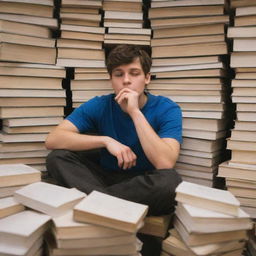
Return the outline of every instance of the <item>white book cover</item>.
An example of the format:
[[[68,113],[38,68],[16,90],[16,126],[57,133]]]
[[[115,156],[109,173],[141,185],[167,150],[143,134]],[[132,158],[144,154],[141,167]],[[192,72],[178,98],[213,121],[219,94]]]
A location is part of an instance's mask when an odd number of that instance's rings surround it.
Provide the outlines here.
[[[238,216],[239,212],[240,203],[232,193],[226,190],[222,190],[192,183],[184,181],[178,185],[176,189],[176,201],[180,202],[203,208],[223,213],[234,216]]]
[[[71,189],[48,183],[44,182],[37,182],[26,186],[16,191],[14,194],[15,199],[20,202],[26,206],[38,211],[45,213],[53,217],[59,216],[67,212],[73,208],[78,202],[86,196],[86,194],[74,188]]]

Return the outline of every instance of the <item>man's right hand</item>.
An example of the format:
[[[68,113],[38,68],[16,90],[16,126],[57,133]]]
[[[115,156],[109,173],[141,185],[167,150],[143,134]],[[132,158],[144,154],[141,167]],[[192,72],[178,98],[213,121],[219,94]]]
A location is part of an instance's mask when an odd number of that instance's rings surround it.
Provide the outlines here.
[[[109,137],[107,140],[106,144],[106,148],[109,152],[110,153],[116,157],[118,162],[118,166],[124,170],[129,169],[135,166],[136,164],[136,160],[137,158],[134,152],[127,146],[119,142],[114,139]]]

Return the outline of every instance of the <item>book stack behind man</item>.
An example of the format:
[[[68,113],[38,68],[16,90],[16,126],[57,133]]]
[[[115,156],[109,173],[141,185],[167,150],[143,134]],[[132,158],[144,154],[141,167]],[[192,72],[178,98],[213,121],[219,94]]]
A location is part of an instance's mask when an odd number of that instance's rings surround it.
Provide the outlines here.
[[[104,43],[106,46],[120,44],[128,44],[148,46],[150,45],[151,34],[151,30],[146,28],[143,17],[143,0],[128,1],[130,0],[103,0],[104,21],[104,25],[107,29],[106,33],[104,37]]]
[[[108,77],[105,65],[105,53],[103,49],[103,44],[105,29],[101,24],[102,16],[101,12],[102,8],[102,1],[94,1],[76,2],[68,0],[61,1],[60,13],[61,23],[60,27],[61,33],[60,37],[57,41],[58,56],[57,57],[57,65],[74,68],[74,74],[71,78],[70,84],[71,82],[70,88],[72,92],[72,102],[74,109],[81,104],[94,96],[101,95],[106,93],[105,89],[110,89],[108,85]]]
[[[184,142],[181,147],[181,151],[176,168],[184,180],[215,187],[217,165],[222,162],[225,140],[229,123],[228,118],[228,86],[224,80],[226,74],[224,57],[228,52],[225,40],[225,27],[229,20],[229,16],[224,14],[224,0],[204,1],[193,0],[187,1],[156,1],[152,0],[149,12],[149,17],[154,36],[151,41],[152,51],[152,67],[151,72],[154,78],[148,86],[149,92],[168,97],[179,104],[183,113],[183,132]]]
[[[231,54],[230,65],[234,72],[234,76],[232,80],[232,102],[235,103],[236,111],[236,116],[234,126],[231,132],[231,136],[227,140],[227,147],[231,152],[231,160],[224,163],[219,166],[219,176],[225,177],[227,189],[233,193],[241,203],[242,209],[255,219],[256,215],[256,162],[255,158],[256,152],[256,141],[255,137],[256,131],[256,45],[256,3],[253,1],[246,1],[231,1],[231,5],[233,12],[234,25],[228,28],[228,37],[232,42],[233,48]],[[250,238],[250,244],[255,246],[247,246],[252,255],[256,253],[255,240],[255,233],[251,233]]]
[[[14,1],[2,1],[0,4],[0,38],[1,44],[0,53],[0,116],[3,125],[0,137],[1,144],[0,163],[20,163],[29,164],[36,166],[40,169],[44,169],[45,157],[48,153],[44,147],[43,143],[48,132],[64,117],[65,93],[62,87],[62,78],[65,77],[65,69],[55,66],[56,56],[55,40],[52,35],[53,30],[57,30],[57,19],[54,18],[54,5],[53,1]]]
[[[175,213],[174,229],[170,230],[170,234],[168,238],[163,241],[162,250],[168,255],[188,255],[192,256],[215,255],[224,255],[241,256],[245,248],[247,238],[247,231],[252,228],[252,223],[249,215],[242,210],[239,202],[232,193],[226,190],[222,190],[187,182],[183,182],[176,188],[176,199],[178,203]]]

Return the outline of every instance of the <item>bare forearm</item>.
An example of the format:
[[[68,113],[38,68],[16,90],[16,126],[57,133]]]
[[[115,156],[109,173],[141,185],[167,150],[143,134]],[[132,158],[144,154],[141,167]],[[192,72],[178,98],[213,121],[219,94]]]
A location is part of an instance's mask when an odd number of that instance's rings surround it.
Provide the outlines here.
[[[131,117],[133,120],[140,142],[145,153],[150,162],[158,169],[172,168],[175,164],[177,157],[178,152],[169,145],[162,140],[156,133],[150,125],[140,110],[137,110],[132,113]]]
[[[70,131],[62,130],[59,129],[58,131],[54,131],[48,135],[48,136],[45,143],[47,148],[50,149],[66,149],[74,151],[79,151],[93,149],[105,147],[108,137],[104,136],[88,135],[76,133]]]

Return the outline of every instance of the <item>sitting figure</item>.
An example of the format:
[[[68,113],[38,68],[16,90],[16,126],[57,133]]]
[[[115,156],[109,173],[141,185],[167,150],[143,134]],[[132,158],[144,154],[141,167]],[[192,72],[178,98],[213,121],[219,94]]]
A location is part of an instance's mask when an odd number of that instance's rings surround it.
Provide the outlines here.
[[[109,53],[106,62],[107,68],[114,93],[95,97],[79,106],[49,134],[45,146],[53,151],[47,156],[47,168],[50,175],[56,180],[58,184],[67,187],[74,187],[88,194],[94,190],[135,202],[149,205],[149,215],[160,215],[173,213],[175,207],[175,188],[181,182],[181,178],[173,168],[178,157],[182,140],[182,114],[179,106],[167,97],[153,95],[145,90],[150,81],[151,58],[145,51],[136,46],[126,45],[119,45]]]

